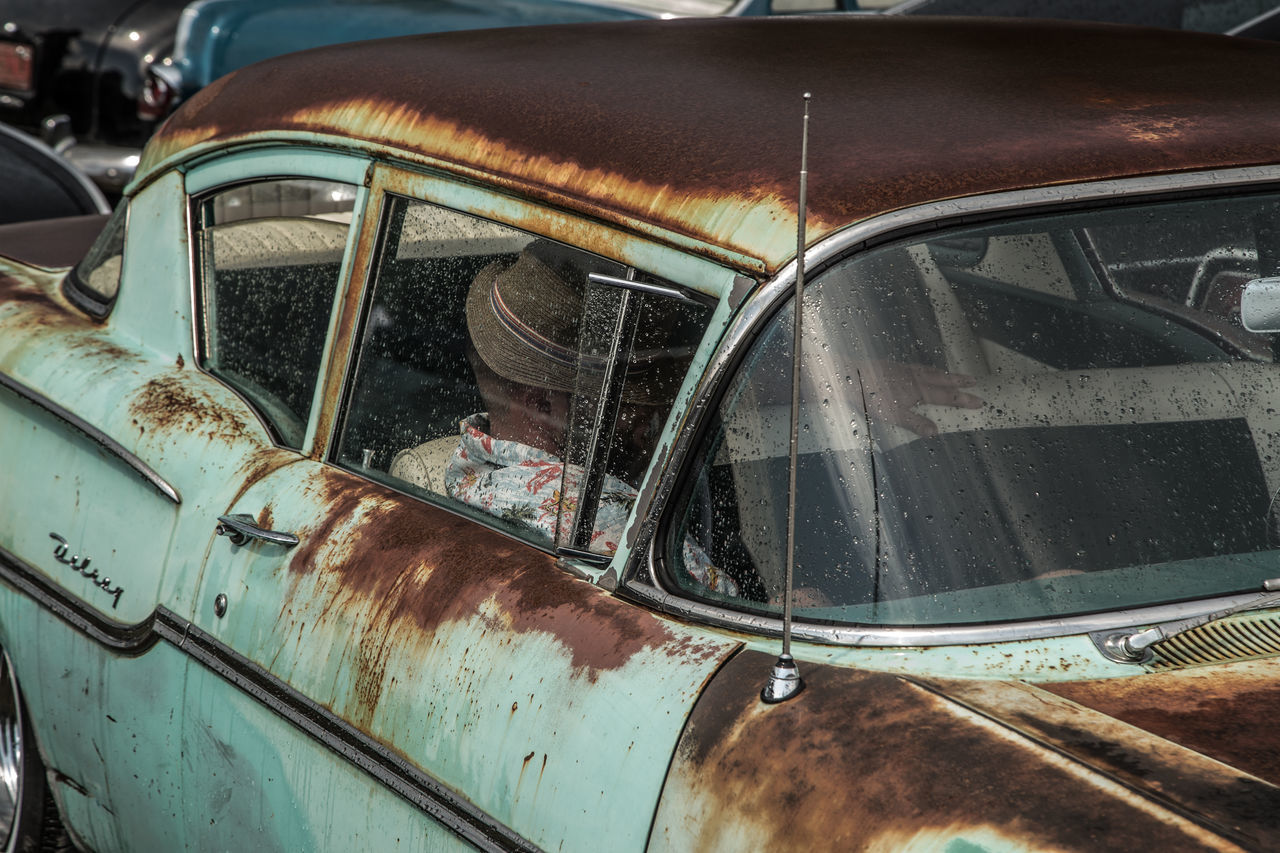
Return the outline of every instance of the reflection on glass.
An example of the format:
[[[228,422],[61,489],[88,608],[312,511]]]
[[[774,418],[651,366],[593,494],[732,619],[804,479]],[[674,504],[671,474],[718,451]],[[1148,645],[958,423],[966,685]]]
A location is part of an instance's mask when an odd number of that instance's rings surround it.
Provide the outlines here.
[[[1224,202],[1201,200],[1055,217],[964,230],[884,247],[840,261],[817,275],[806,290],[797,489],[796,605],[801,618],[888,624],[943,624],[1061,616],[1250,590],[1276,575],[1274,496],[1280,488],[1280,400],[1271,336],[1232,332],[1233,314],[1189,296],[1209,280],[1206,260],[1230,246],[1237,279],[1276,273],[1276,198],[1253,197]],[[792,313],[789,303],[769,322],[722,399],[714,431],[701,452],[665,547],[668,581],[712,600],[759,612],[779,612],[784,564]],[[688,543],[695,542],[739,592],[721,596],[687,580]]]
[[[670,346],[673,328],[697,342],[705,325],[682,323],[637,296],[630,321],[620,320],[618,299],[588,299],[589,274],[623,277],[629,271],[620,264],[492,222],[410,199],[396,198],[388,205],[372,297],[366,311],[356,370],[345,411],[336,462],[376,479],[437,500],[447,506],[543,546],[564,545],[610,555],[617,547],[636,495],[636,476],[646,468],[691,352]],[[600,384],[609,365],[619,363],[620,393],[612,406],[601,406]],[[569,535],[585,495],[593,509],[580,543]],[[679,350],[684,356],[672,377],[655,369]],[[629,328],[628,346],[617,348],[619,323]],[[594,452],[599,469],[585,461]]]
[[[349,185],[308,179],[286,179],[251,183],[220,191],[202,201],[196,235],[202,291],[203,367],[238,390],[254,405],[281,444],[300,450],[305,437],[354,206],[355,188]]]

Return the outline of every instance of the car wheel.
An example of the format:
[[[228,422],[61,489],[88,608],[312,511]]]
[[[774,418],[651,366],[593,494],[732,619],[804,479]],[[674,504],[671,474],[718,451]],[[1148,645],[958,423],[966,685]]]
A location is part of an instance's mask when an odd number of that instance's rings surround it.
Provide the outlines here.
[[[7,853],[23,853],[31,851],[71,849],[48,790],[45,775],[11,662],[7,653],[0,651],[0,838],[4,839],[3,850]]]

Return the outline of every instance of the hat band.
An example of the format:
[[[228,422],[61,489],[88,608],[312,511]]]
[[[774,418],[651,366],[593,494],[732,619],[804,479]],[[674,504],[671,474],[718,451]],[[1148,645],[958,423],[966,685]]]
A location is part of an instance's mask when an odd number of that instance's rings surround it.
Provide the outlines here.
[[[555,363],[571,369],[581,368],[594,373],[602,373],[609,361],[606,357],[583,355],[575,348],[564,347],[541,334],[535,329],[524,322],[508,307],[501,294],[496,274],[489,292],[489,303],[494,317],[509,334],[525,346]],[[629,380],[644,376],[653,366],[647,358],[631,362],[624,374]]]
[[[542,335],[519,319],[507,306],[501,295],[496,278],[489,290],[490,306],[497,320],[506,331],[526,346],[559,364],[570,367],[576,366],[579,354],[574,350],[560,345]]]

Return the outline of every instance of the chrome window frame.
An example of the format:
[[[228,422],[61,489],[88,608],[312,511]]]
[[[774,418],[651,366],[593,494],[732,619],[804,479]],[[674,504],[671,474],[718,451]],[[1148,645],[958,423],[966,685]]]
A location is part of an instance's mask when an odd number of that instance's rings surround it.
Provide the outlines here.
[[[698,442],[727,382],[731,381],[739,361],[770,317],[794,293],[795,258],[751,295],[727,330],[699,384],[677,440],[666,460],[657,487],[640,495],[629,544],[633,545],[618,588],[619,594],[680,617],[715,626],[773,637],[782,636],[782,620],[735,610],[689,598],[681,591],[667,589],[659,579],[657,546],[660,530],[672,524],[673,496],[688,472]],[[1101,202],[1116,206],[1169,200],[1245,187],[1280,189],[1280,164],[1108,180],[985,194],[924,204],[884,214],[845,227],[805,249],[805,268],[816,273],[829,262],[895,239],[948,227],[1004,218],[1015,212],[1038,216],[1094,206]],[[830,646],[923,647],[1038,639],[1158,623],[1235,605],[1256,597],[1256,591],[1201,600],[1067,617],[994,623],[929,626],[834,625],[806,623],[797,619],[792,626],[793,637]]]

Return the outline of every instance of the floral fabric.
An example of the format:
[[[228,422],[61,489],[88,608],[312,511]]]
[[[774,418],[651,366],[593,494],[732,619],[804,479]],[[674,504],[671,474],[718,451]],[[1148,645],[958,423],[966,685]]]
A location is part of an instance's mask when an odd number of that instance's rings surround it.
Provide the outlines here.
[[[549,542],[554,542],[561,512],[567,523],[574,515],[582,472],[578,466],[567,466],[557,457],[545,451],[513,441],[497,439],[488,434],[488,414],[480,413],[462,420],[459,445],[444,473],[446,495],[536,534]],[[611,554],[616,550],[638,491],[612,475],[605,478],[590,547],[592,551]],[[685,563],[692,578],[712,590],[736,596],[736,585],[712,566],[704,551],[693,542],[685,543]]]

